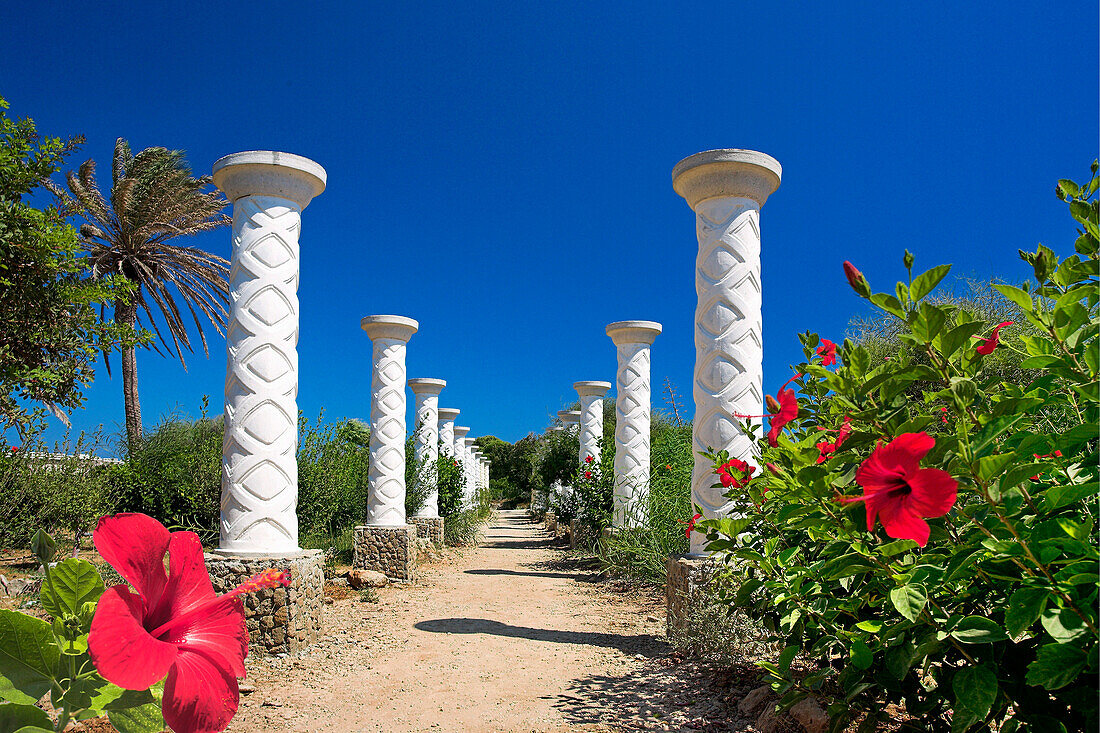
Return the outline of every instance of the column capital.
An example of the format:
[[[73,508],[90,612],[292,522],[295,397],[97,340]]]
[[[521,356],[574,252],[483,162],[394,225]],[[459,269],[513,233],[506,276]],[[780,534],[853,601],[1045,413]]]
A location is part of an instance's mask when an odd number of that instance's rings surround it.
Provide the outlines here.
[[[407,381],[409,387],[416,395],[423,395],[440,394],[442,390],[447,384],[445,380],[432,378],[414,378]]]
[[[610,382],[598,381],[578,381],[573,384],[573,387],[581,397],[591,396],[596,397],[603,397],[611,387]]]
[[[457,418],[460,413],[460,409],[450,408],[439,408],[437,412],[439,420],[452,422]]]
[[[466,435],[470,432],[471,427],[460,426],[456,425],[454,428],[454,432],[456,439],[463,439],[464,441]]]
[[[213,168],[213,179],[216,186],[225,193],[231,202],[247,196],[273,196],[287,199],[296,202],[303,211],[313,198],[325,190],[328,175],[321,165],[305,157],[284,152],[270,151],[245,151],[224,156],[215,162]]]
[[[581,415],[581,411],[577,410],[562,410],[557,412],[558,418],[567,426],[570,424],[574,424],[579,422]]]
[[[749,198],[762,207],[767,199],[780,185],[782,168],[777,160],[762,152],[740,149],[719,149],[697,153],[682,160],[675,165],[672,174],[674,191],[686,199],[693,211],[702,200],[718,197],[738,197]]]
[[[658,322],[639,320],[618,321],[607,325],[606,333],[616,345],[624,343],[635,343],[651,345],[655,339],[662,331],[662,325]]]
[[[372,340],[380,338],[389,338],[407,342],[418,329],[419,323],[411,318],[395,315],[374,315],[361,318],[361,327]]]

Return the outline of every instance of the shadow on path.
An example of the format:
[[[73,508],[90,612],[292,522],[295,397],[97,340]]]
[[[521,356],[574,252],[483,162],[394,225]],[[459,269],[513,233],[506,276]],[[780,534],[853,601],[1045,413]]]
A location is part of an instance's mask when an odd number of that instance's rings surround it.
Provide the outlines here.
[[[559,545],[558,541],[551,538],[528,540],[494,539],[490,539],[483,543],[481,547],[490,548],[527,549],[551,549]]]
[[[557,572],[530,572],[502,569],[470,569],[462,572],[473,575],[489,575],[494,576],[498,575],[517,576],[540,577],[568,579],[574,579],[582,582],[588,580],[585,576],[579,576],[575,573]]]
[[[653,657],[667,653],[667,644],[650,634],[631,635],[627,636],[616,634],[545,629],[509,625],[490,619],[464,618],[450,618],[424,621],[415,624],[415,629],[436,633],[475,634],[486,634],[556,643],[585,645],[616,649],[629,654],[640,654],[646,657]]]

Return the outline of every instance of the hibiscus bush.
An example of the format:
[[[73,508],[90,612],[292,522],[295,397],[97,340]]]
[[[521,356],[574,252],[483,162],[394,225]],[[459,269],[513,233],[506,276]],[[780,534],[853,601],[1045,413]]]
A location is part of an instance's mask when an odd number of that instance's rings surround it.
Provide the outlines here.
[[[874,364],[865,348],[848,340],[838,345],[811,333],[801,336],[805,357],[793,381],[769,401],[770,431],[760,439],[760,459],[741,465],[715,453],[715,469],[732,502],[729,517],[698,523],[740,585],[726,600],[763,622],[783,651],[776,662],[764,664],[785,709],[810,694],[825,702],[835,731],[859,720],[862,731],[890,718],[917,730],[1077,731],[1097,729],[1098,547],[1095,521],[1098,489],[1098,353],[1097,164],[1088,185],[1061,180],[1057,191],[1080,226],[1074,254],[1060,260],[1047,246],[1019,254],[1032,268],[1033,279],[1019,287],[998,284],[997,289],[1018,307],[1029,325],[984,322],[962,308],[928,299],[950,268],[943,265],[913,277],[913,256],[905,252],[906,279],[889,292],[875,293],[857,268],[844,263],[849,285],[876,308],[901,322],[898,351]],[[1000,348],[1019,352],[1027,378],[1007,381],[985,373],[985,360]]]

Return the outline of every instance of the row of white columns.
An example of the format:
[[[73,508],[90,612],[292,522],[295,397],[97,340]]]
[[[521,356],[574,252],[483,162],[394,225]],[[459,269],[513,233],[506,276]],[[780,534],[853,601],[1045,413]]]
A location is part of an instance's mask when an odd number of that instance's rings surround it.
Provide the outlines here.
[[[213,180],[233,204],[232,261],[229,286],[231,303],[227,333],[227,364],[219,551],[224,554],[293,556],[298,553],[297,498],[297,370],[299,243],[302,210],[325,189],[327,175],[322,166],[304,157],[274,151],[248,151],[227,156],[214,163]],[[399,316],[369,316],[360,323],[372,341],[371,430],[367,525],[396,526],[405,525],[406,352],[408,340],[418,327],[416,320]],[[409,381],[417,397],[417,458],[429,462],[436,455],[439,431],[438,398],[444,380],[421,379]],[[471,447],[472,439],[458,440],[452,428],[455,411],[449,411],[453,455],[469,467],[469,493],[488,479],[484,457]],[[432,492],[421,514],[438,518],[438,492]]]
[[[296,432],[299,236],[302,210],[325,189],[327,174],[319,164],[300,156],[271,151],[248,151],[224,157],[214,164],[213,179],[233,204],[231,302],[228,327],[220,550],[228,554],[292,554],[298,551]],[[673,186],[695,212],[697,233],[695,343],[692,500],[707,518],[725,515],[730,509],[700,451],[723,448],[743,460],[755,459],[754,440],[740,430],[735,414],[763,413],[759,210],[780,184],[782,168],[773,157],[751,150],[729,149],[701,152],[679,162],[673,169]],[[371,472],[367,522],[404,523],[404,345],[416,328],[415,321],[394,316],[364,318],[364,330],[376,331],[372,399]],[[616,416],[616,514],[621,503],[625,521],[641,499],[638,490],[648,485],[649,384],[648,347],[661,326],[648,322],[621,322],[607,327],[619,351],[618,388],[635,396]],[[454,455],[473,465],[476,453],[455,436]],[[583,410],[592,414],[603,396],[579,392]],[[592,439],[599,428],[591,424],[581,435],[594,459]],[[702,552],[703,536],[693,532],[690,550]],[[477,474],[471,471],[469,486],[477,486]]]
[[[621,321],[607,325],[606,332],[617,348],[615,459],[613,483],[613,527],[619,528],[636,526],[643,523],[650,475],[650,426],[651,420],[650,347],[662,329],[661,324],[651,321]],[[579,396],[580,409],[576,411],[558,411],[558,417],[566,428],[573,422],[580,423],[578,460],[582,469],[587,465],[599,466],[601,458],[600,442],[603,437],[603,398],[611,387],[610,382],[594,381],[578,381],[573,386]]]

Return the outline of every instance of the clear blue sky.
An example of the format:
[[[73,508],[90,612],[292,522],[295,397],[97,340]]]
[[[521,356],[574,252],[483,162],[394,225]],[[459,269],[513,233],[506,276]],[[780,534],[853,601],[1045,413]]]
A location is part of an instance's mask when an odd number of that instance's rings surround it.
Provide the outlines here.
[[[441,404],[462,409],[461,423],[511,441],[545,426],[579,380],[615,380],[615,352],[603,326],[618,319],[650,319],[665,324],[652,352],[654,384],[669,376],[690,408],[694,307],[694,216],[670,186],[670,170],[681,157],[718,146],[766,151],[783,163],[783,183],[762,211],[765,389],[772,393],[801,355],[795,333],[810,329],[837,340],[862,304],[844,283],[840,262],[850,258],[882,290],[900,276],[903,249],[916,253],[918,268],[953,261],[957,275],[1025,277],[1015,251],[1043,242],[1064,253],[1072,247],[1073,224],[1052,191],[1058,177],[1084,178],[1097,151],[1097,3],[1091,2],[970,4],[698,3],[234,3],[223,5],[148,2],[116,7],[18,3],[5,8],[0,26],[0,94],[48,134],[83,133],[89,141],[71,163],[94,157],[106,172],[114,139],[185,149],[195,170],[208,173],[217,157],[240,150],[273,149],[306,155],[328,169],[328,189],[303,214],[299,407],[309,415],[365,417],[369,414],[370,342],[358,325],[364,314],[393,313],[415,317],[422,326],[409,345],[409,375],[447,379]],[[139,385],[146,426],[175,409],[194,416],[205,393],[220,410],[225,367],[224,342],[215,336],[211,359],[192,355],[187,368],[149,352],[139,353]],[[74,427],[120,430],[123,419],[121,379],[100,369]],[[229,257],[228,229],[190,242]]]

